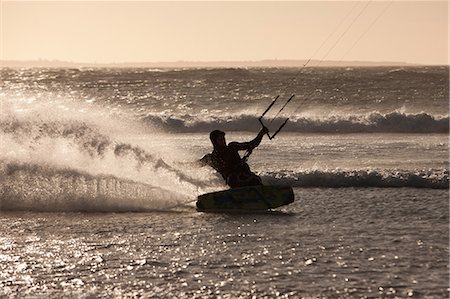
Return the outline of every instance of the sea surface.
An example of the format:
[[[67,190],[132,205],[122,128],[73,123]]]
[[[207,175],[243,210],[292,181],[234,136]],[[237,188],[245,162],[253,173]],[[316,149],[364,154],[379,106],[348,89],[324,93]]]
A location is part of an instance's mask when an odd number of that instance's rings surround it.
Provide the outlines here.
[[[447,298],[449,289],[449,67],[418,67],[183,69],[37,69],[0,69],[0,297],[11,298],[419,298]],[[287,125],[271,141],[266,136],[248,160],[252,170],[261,176],[264,183],[294,186],[295,203],[267,213],[243,214],[200,213],[195,210],[195,198],[202,193],[226,189],[221,177],[211,169],[195,162],[212,149],[208,134],[215,129],[226,131],[226,141],[250,141],[262,127],[258,119],[279,94],[278,100],[262,119],[272,135],[288,117]],[[283,108],[293,93],[294,98]]]

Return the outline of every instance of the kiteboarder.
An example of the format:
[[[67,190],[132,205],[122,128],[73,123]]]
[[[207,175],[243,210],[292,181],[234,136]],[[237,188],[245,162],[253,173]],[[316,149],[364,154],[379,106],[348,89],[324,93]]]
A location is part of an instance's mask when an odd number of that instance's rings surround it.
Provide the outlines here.
[[[206,155],[200,160],[202,164],[209,165],[222,175],[227,184],[232,188],[258,185],[262,185],[261,178],[251,171],[249,166],[246,161],[252,150],[259,145],[264,135],[268,133],[268,129],[264,126],[263,127],[256,137],[252,140],[248,142],[231,142],[227,145],[224,132],[219,130],[215,130],[210,133],[210,139],[214,148],[212,153]],[[239,155],[238,151],[243,151],[243,149],[247,151],[243,158]]]

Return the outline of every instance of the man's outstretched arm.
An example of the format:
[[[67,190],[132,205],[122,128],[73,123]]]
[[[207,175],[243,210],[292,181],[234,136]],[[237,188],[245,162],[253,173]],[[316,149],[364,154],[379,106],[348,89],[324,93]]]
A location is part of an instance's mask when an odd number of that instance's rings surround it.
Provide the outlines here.
[[[251,150],[257,147],[260,143],[263,137],[268,131],[269,130],[265,127],[263,127],[256,137],[252,140],[248,142],[241,142],[243,143],[236,142],[232,142],[227,146],[235,148],[237,150]]]

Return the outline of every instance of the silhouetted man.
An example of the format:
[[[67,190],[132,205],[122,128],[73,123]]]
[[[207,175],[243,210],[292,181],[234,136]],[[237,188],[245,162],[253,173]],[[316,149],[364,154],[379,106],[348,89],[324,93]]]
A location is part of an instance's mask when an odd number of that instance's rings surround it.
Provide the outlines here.
[[[214,148],[213,152],[204,156],[200,161],[210,166],[220,173],[228,185],[232,188],[257,185],[262,185],[261,179],[254,173],[250,169],[246,161],[246,159],[253,149],[259,145],[264,135],[269,131],[264,126],[263,128],[254,139],[249,142],[245,142],[241,143],[237,142],[232,142],[227,145],[225,138],[225,133],[219,130],[215,130],[210,133],[210,139]],[[242,159],[238,152],[238,151],[247,150],[247,154]]]

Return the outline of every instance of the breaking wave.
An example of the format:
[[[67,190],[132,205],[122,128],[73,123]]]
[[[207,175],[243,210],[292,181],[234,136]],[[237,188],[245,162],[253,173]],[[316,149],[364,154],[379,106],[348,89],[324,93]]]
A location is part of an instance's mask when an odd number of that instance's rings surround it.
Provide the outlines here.
[[[396,111],[388,113],[373,112],[362,115],[352,115],[348,116],[336,115],[324,117],[297,116],[291,117],[283,131],[306,133],[449,133],[449,116],[437,116],[426,113],[409,114]],[[247,114],[239,115],[206,116],[202,117],[189,115],[173,116],[165,116],[157,114],[155,115],[148,115],[143,119],[148,124],[173,132],[205,132],[210,131],[219,127],[224,130],[229,131],[242,131],[244,127],[246,130],[253,131],[258,130],[260,126],[256,116]]]
[[[318,187],[333,188],[356,187],[398,188],[401,187],[417,188],[440,189],[449,189],[449,173],[447,169],[436,169],[434,170],[412,171],[391,170],[393,171],[383,170],[384,171],[375,170],[356,170],[346,171],[342,170],[324,171],[319,170],[298,172],[289,171],[269,172],[264,172],[260,174],[266,184],[276,184],[289,185],[295,187]]]

